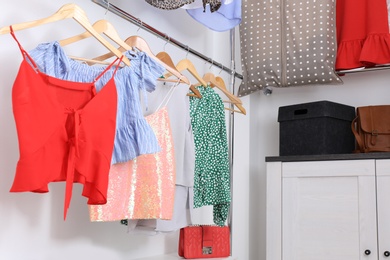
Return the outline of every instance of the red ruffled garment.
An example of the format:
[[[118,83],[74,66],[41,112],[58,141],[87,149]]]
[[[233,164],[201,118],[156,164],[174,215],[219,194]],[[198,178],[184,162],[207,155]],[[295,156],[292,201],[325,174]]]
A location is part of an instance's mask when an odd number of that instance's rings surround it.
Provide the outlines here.
[[[362,67],[371,67],[380,64],[390,63],[390,40],[387,4],[386,0],[336,0],[336,16],[337,38],[338,50],[336,60],[336,70],[343,69],[350,69]]]

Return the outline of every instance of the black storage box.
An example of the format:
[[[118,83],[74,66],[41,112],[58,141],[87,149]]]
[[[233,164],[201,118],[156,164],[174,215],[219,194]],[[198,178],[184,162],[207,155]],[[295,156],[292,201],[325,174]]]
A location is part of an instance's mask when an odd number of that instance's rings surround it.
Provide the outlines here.
[[[352,153],[355,148],[355,138],[351,129],[351,124],[356,114],[355,107],[349,106],[328,101],[318,101],[314,102],[280,107],[278,117],[280,138],[279,139],[279,150],[280,156],[299,155],[339,154],[346,153]]]

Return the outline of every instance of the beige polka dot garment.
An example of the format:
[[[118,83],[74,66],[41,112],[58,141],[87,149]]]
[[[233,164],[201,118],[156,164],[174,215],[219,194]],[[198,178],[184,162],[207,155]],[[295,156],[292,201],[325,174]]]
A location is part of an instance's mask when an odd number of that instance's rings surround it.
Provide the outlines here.
[[[304,1],[292,0],[242,0],[242,21],[239,27],[240,31],[241,56],[243,79],[238,91],[239,96],[247,95],[267,87],[285,87],[318,84],[342,84],[341,80],[334,71],[337,48],[336,37],[335,0],[308,0]]]

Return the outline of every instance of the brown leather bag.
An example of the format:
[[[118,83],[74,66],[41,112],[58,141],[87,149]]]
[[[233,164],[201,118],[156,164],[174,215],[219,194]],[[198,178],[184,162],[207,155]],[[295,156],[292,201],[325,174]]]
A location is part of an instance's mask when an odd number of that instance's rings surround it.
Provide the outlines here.
[[[371,152],[390,152],[390,105],[381,105],[377,106],[373,106],[357,107],[357,116],[352,122],[352,130],[356,139],[356,152],[366,153]]]

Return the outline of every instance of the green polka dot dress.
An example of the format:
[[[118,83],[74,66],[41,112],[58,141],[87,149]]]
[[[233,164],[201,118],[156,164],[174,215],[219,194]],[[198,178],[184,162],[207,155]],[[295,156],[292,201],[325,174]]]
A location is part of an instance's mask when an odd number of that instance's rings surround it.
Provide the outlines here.
[[[202,98],[190,97],[190,114],[193,131],[195,148],[195,162],[194,185],[194,207],[197,208],[209,205],[213,205],[213,220],[215,224],[221,226],[225,225],[228,216],[231,199],[230,184],[230,172],[229,165],[228,144],[226,130],[226,125],[224,107],[221,97],[215,92],[213,88],[200,86],[196,88],[200,91]]]

